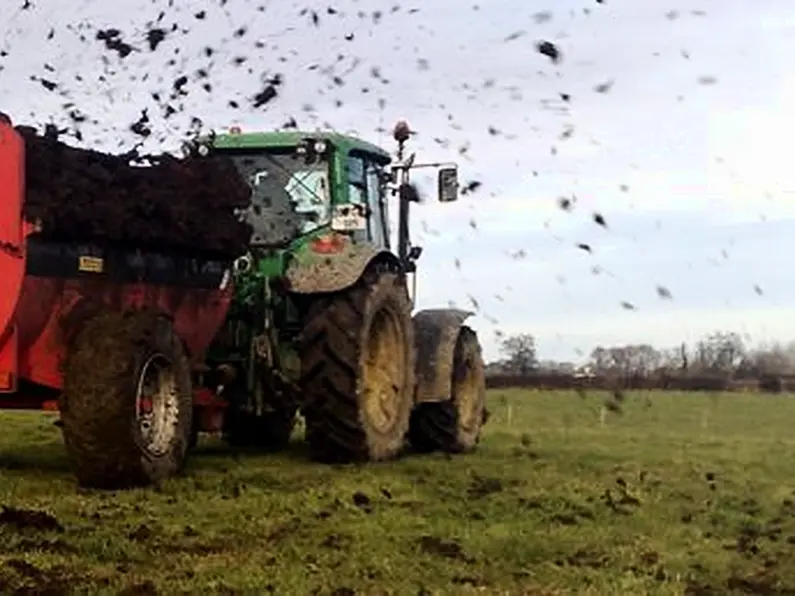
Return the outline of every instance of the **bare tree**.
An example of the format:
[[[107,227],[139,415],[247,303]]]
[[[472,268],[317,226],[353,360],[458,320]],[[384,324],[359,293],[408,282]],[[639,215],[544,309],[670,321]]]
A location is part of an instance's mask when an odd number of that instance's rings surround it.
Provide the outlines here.
[[[590,365],[594,373],[598,375],[603,375],[609,372],[611,361],[609,350],[601,346],[597,346],[591,353],[590,358]]]
[[[639,375],[646,376],[654,372],[659,365],[661,358],[660,354],[653,346],[646,344],[615,346],[607,348],[599,346],[592,351],[590,363],[596,374],[627,377]]]
[[[516,374],[528,374],[536,370],[538,365],[536,343],[534,336],[531,334],[520,334],[504,339],[501,345],[501,350],[506,359],[505,365],[509,373]]]
[[[696,346],[695,364],[699,372],[726,375],[733,375],[746,356],[746,349],[742,337],[737,332],[721,331],[716,331],[703,338]]]
[[[661,350],[659,354],[659,363],[658,367],[659,371],[665,374],[681,374],[687,371],[689,362],[687,346],[684,342],[681,346]]]
[[[795,370],[795,341],[785,345],[779,342],[761,346],[747,354],[740,367],[746,376],[775,376],[792,374]]]

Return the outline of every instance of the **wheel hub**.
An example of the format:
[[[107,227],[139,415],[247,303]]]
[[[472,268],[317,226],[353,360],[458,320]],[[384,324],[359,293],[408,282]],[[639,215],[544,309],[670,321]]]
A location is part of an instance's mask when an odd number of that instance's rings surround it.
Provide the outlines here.
[[[149,357],[142,367],[137,384],[136,401],[136,418],[145,450],[156,456],[163,455],[169,448],[177,432],[177,426],[179,421],[178,390],[175,374],[170,362],[162,354],[156,354]]]

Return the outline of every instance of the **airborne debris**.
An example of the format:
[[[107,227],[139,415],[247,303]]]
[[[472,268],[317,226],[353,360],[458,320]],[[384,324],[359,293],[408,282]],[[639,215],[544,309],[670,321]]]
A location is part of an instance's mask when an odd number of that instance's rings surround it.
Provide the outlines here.
[[[509,35],[504,38],[504,41],[507,42],[513,41],[525,35],[527,33],[524,31],[518,31]]]
[[[135,134],[139,136],[146,137],[150,136],[152,131],[147,125],[149,122],[148,112],[145,108],[144,110],[142,110],[140,118],[130,126],[130,130]]]
[[[121,31],[117,29],[111,28],[109,29],[99,30],[96,35],[97,40],[104,42],[105,47],[109,50],[117,52],[120,58],[124,58],[133,52],[133,47],[125,42],[121,39]]]
[[[264,88],[254,96],[252,104],[254,108],[261,108],[270,102],[278,96],[278,89],[282,83],[282,77],[279,73],[266,80]]]
[[[49,91],[54,91],[58,88],[58,84],[52,81],[43,78],[39,78],[38,80],[43,87]]]
[[[477,191],[483,184],[479,181],[474,180],[466,183],[463,187],[461,191],[461,195],[466,195],[471,194]]]
[[[150,51],[156,51],[157,47],[165,40],[166,36],[166,30],[159,28],[153,28],[148,31],[146,38],[149,45]]]
[[[614,84],[614,80],[610,80],[603,83],[599,84],[594,87],[594,91],[598,93],[604,94],[609,92],[612,88]]]
[[[561,196],[557,199],[558,205],[561,209],[568,212],[572,210],[576,201],[576,197],[570,198]]]
[[[551,61],[555,64],[559,63],[562,59],[562,55],[560,51],[556,45],[551,42],[547,41],[540,41],[536,43],[536,50],[543,55],[549,57]]]
[[[659,297],[662,299],[672,300],[673,298],[671,293],[669,289],[663,286],[659,285],[656,287],[656,291]]]

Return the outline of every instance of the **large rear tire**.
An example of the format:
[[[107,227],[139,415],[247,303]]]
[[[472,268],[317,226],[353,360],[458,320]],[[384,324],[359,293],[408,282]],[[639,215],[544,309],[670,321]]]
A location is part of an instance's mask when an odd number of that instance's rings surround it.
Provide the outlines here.
[[[413,400],[414,384],[414,344],[411,306],[405,287],[395,273],[370,273],[350,289],[316,298],[309,310],[300,341],[302,409],[306,423],[306,436],[313,459],[326,462],[378,461],[395,457],[404,447]]]
[[[482,428],[487,418],[485,403],[485,370],[479,342],[476,333],[468,327],[462,327],[455,346],[452,382],[452,394],[449,400],[441,402],[418,403],[411,415],[409,440],[414,450],[424,453],[439,451],[454,453],[466,452],[475,449],[479,442]]]
[[[150,313],[131,312],[127,313],[103,313],[89,320],[77,334],[64,362],[64,386],[60,402],[65,444],[80,485],[93,488],[116,489],[159,483],[178,473],[183,467],[190,440],[193,413],[190,367],[183,345],[166,318]]]

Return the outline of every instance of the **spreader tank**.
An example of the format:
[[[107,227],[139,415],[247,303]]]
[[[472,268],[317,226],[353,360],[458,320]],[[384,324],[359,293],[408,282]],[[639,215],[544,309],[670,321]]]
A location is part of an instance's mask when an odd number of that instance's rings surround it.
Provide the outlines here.
[[[231,261],[199,254],[172,254],[117,245],[48,238],[37,222],[25,218],[25,145],[22,137],[6,119],[0,118],[0,407],[36,408],[40,406],[32,396],[18,393],[21,380],[52,389],[62,388],[61,364],[70,340],[85,321],[100,312],[140,309],[154,310],[172,319],[175,330],[193,361],[199,361],[224,320],[232,298]]]

